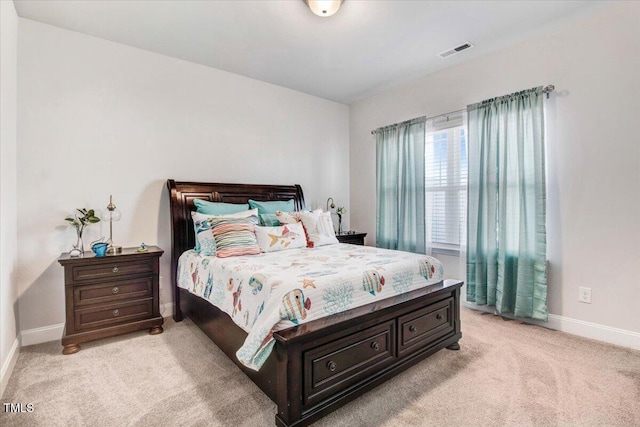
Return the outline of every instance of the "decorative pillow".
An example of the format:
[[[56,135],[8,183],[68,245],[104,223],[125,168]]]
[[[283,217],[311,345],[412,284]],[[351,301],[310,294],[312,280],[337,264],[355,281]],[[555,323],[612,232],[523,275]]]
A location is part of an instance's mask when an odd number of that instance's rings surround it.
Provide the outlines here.
[[[194,249],[195,251],[204,255],[214,256],[216,251],[215,239],[212,232],[211,219],[215,218],[207,216],[203,219],[196,220],[195,215],[202,215],[192,212],[192,217],[194,217],[194,226],[196,239],[196,245]]]
[[[277,218],[276,214],[261,214],[260,216],[259,214],[260,221],[260,225],[272,227],[281,225],[280,224],[280,222]]]
[[[274,227],[256,227],[255,231],[258,244],[260,248],[263,252],[269,252],[295,248],[306,247],[307,241],[302,223],[295,223]]]
[[[335,228],[333,223],[332,218],[331,212],[322,212],[319,216],[317,227],[317,231],[321,234],[329,237],[336,241],[334,242],[337,243],[339,242],[335,236]]]
[[[307,242],[307,247],[311,248],[315,247],[314,246],[313,242],[309,240],[308,230],[305,225],[302,221],[300,216],[301,212],[295,211],[297,212],[283,212],[279,211],[275,214],[281,224],[294,224],[298,223],[302,224],[303,229],[305,234],[305,238]]]
[[[296,223],[301,222],[301,218],[300,216],[301,212],[287,212],[277,211],[275,214],[277,220],[282,224],[292,224]]]
[[[250,209],[248,204],[237,204],[218,202],[212,202],[199,199],[195,199],[194,204],[198,213],[217,216],[224,215],[234,214],[242,212],[245,212]],[[198,239],[198,230],[195,228],[196,238],[196,244],[194,249],[196,252],[200,252],[200,243]],[[195,218],[194,220],[194,229],[195,227]]]
[[[250,208],[248,204],[237,204],[217,202],[211,202],[199,199],[195,199],[194,204],[196,207],[197,212],[210,215],[221,215],[234,214],[243,211],[249,210]]]
[[[316,247],[326,245],[339,243],[335,235],[331,216],[331,212],[323,212],[321,208],[313,211],[287,212],[277,212],[276,215],[279,221],[284,224],[289,224],[301,221],[307,234],[308,247]]]
[[[257,208],[260,215],[267,214],[274,214],[278,211],[293,211],[295,208],[293,199],[286,201],[260,201],[250,200],[248,201],[251,208]]]
[[[211,256],[215,255],[216,249],[215,240],[211,230],[212,229],[211,220],[222,218],[253,218],[252,221],[257,225],[257,209],[250,209],[248,210],[225,215],[208,215],[196,212],[191,213],[193,220],[196,239],[196,245],[194,249],[196,252]]]
[[[309,231],[308,237],[310,241],[312,241],[315,247],[333,244],[338,244],[339,242],[336,237],[332,220],[331,213],[329,212],[318,212],[316,227],[313,232]],[[303,224],[305,221],[305,215],[302,216]]]
[[[256,226],[255,221],[250,218],[218,218],[211,220],[212,232],[215,239],[216,250],[215,257],[227,257],[245,255],[253,255],[262,253],[258,245],[254,231]]]

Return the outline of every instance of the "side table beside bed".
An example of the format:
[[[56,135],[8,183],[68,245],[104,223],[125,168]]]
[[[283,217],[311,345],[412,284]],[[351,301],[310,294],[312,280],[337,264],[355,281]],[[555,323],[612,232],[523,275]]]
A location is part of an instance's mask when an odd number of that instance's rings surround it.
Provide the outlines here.
[[[85,252],[81,257],[73,257],[64,252],[57,260],[64,268],[66,319],[62,342],[64,355],[73,354],[80,350],[80,343],[140,330],[149,329],[150,335],[163,333],[163,319],[159,311],[159,259],[165,251],[155,246],[149,246],[146,251],[140,252],[135,248],[124,248],[121,253],[99,257],[90,252]]]

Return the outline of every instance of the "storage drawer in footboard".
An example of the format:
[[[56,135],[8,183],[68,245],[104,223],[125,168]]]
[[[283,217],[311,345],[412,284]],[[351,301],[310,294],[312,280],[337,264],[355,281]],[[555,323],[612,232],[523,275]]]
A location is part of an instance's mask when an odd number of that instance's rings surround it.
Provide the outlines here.
[[[454,313],[455,315],[454,298],[447,298],[447,299],[434,303],[405,315],[398,318],[399,339],[398,356],[402,357],[417,350],[422,350],[430,346],[430,342],[434,344],[441,338],[454,332],[455,324]]]
[[[395,343],[396,337],[395,320],[391,320],[308,351],[304,353],[304,396],[303,405],[308,407],[316,404],[324,399],[352,386],[373,373],[378,372],[386,365],[392,364],[395,359]]]

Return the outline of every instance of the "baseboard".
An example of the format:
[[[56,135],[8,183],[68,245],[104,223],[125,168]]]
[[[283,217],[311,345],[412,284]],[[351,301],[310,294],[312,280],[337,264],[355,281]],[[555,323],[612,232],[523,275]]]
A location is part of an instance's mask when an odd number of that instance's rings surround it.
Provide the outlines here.
[[[61,340],[64,330],[64,323],[33,329],[20,331],[20,343],[22,347],[53,341]]]
[[[28,346],[52,341],[61,340],[64,330],[64,323],[54,325],[26,330],[20,332],[20,347]],[[162,317],[171,317],[173,314],[173,303],[160,304],[160,313]]]
[[[508,315],[500,315],[506,318],[515,319],[531,324],[576,335],[583,337],[630,348],[640,351],[640,333],[579,320],[553,314],[549,314],[547,322],[533,319],[519,318]],[[486,306],[480,306],[466,302],[462,302],[462,306],[475,310],[495,314],[497,314],[494,308]]]
[[[164,318],[171,317],[173,316],[174,304],[172,303],[164,303],[166,304],[161,304],[159,308],[160,310],[160,315]]]
[[[516,318],[524,322],[600,341],[635,349],[640,351],[640,333],[579,320],[553,314],[549,314],[547,322],[532,319]],[[27,346],[61,339],[65,324],[59,324],[46,327],[32,329],[20,332],[20,346]],[[486,306],[479,306],[466,302],[462,302],[463,306],[474,310],[497,314],[493,308]],[[173,303],[160,304],[160,313],[162,317],[167,318],[173,315]],[[505,315],[503,317],[515,319],[513,316]]]
[[[565,317],[557,315],[549,314],[547,323],[541,321],[540,323],[553,329],[592,339],[630,348],[640,351],[640,333],[593,323]]]
[[[2,367],[0,371],[0,397],[2,397],[7,386],[12,373],[19,355],[19,349],[20,347],[18,338],[16,337],[12,346]]]

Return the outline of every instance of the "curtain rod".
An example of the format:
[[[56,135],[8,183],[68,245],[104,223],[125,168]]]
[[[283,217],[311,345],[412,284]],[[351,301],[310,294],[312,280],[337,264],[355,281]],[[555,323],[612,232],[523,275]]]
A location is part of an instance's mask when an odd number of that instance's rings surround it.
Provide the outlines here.
[[[432,120],[437,118],[454,114],[462,112],[466,110],[467,109],[461,109],[459,110],[458,110],[442,114],[426,118],[426,120]],[[546,86],[542,89],[542,93],[546,94],[547,99],[549,99],[549,93],[555,90],[555,86],[551,84]],[[387,125],[377,129],[380,129],[385,128],[390,126],[394,126],[396,124],[391,124],[393,125]],[[377,131],[377,130],[372,130],[370,134],[375,135]],[[400,122],[400,123],[404,123],[405,122]]]
[[[548,85],[543,88],[542,93],[545,93],[548,100],[549,98],[549,93],[555,90],[555,86],[551,84],[552,85]]]
[[[441,117],[463,112],[466,109],[461,109],[459,110],[458,110],[442,114],[426,118],[425,117],[425,121],[430,120],[432,120]],[[381,129],[386,128],[388,127],[397,125],[403,123],[405,123],[405,121],[385,126],[377,129]],[[376,130],[372,130],[371,133],[372,135],[376,134],[377,128]],[[414,120],[416,119],[411,119]]]

